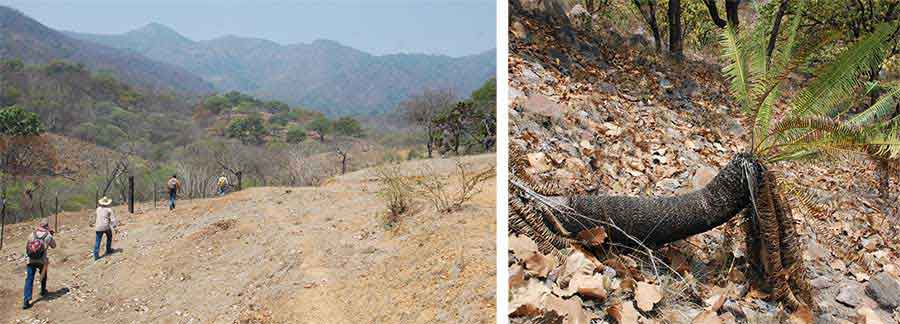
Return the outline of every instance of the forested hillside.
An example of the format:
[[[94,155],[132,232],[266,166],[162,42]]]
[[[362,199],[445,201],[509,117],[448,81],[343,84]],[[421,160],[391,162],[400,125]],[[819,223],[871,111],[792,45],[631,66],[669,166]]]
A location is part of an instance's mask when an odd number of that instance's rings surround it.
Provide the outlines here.
[[[111,195],[118,201],[125,201],[128,175],[137,177],[136,199],[144,200],[162,196],[160,189],[165,176],[177,173],[186,184],[185,198],[207,197],[213,193],[214,180],[223,174],[228,175],[236,189],[264,185],[314,185],[332,176],[385,162],[441,155],[458,155],[493,151],[495,80],[489,80],[468,99],[458,98],[448,90],[439,101],[427,101],[429,90],[408,99],[393,112],[374,119],[346,117],[328,118],[322,113],[276,101],[267,101],[235,91],[196,98],[132,87],[119,81],[112,74],[92,72],[82,65],[59,61],[44,65],[28,65],[17,59],[0,62],[0,107],[2,130],[3,189],[7,194],[7,213],[16,220],[49,214],[58,195],[62,208],[70,210],[92,206],[96,196]]]
[[[211,84],[182,68],[148,59],[138,54],[72,38],[49,28],[12,8],[0,6],[0,59],[18,59],[28,64],[47,64],[55,60],[64,60],[85,65],[90,70],[96,72],[108,72],[129,84],[155,90],[175,91],[184,94],[206,94],[214,91]]]
[[[318,40],[311,43],[284,45],[261,39],[232,36],[200,41],[190,40],[168,27],[158,24],[152,24],[121,35],[99,35],[68,33],[73,37],[117,48],[130,50],[156,60],[179,66],[206,79],[222,91],[239,91],[263,98],[278,100],[293,105],[301,105],[333,116],[350,115],[370,115],[389,111],[410,95],[424,88],[449,88],[460,94],[466,94],[478,88],[482,82],[495,74],[495,51],[491,50],[480,54],[456,58],[438,55],[404,54],[375,56],[329,40]]]

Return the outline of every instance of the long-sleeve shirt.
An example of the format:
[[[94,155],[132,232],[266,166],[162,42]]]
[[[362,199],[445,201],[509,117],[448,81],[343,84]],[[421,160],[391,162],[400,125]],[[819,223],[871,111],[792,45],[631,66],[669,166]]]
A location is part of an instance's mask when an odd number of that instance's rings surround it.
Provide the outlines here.
[[[100,232],[104,232],[108,230],[114,229],[118,225],[117,220],[111,208],[102,206],[97,208],[96,212],[95,231]]]

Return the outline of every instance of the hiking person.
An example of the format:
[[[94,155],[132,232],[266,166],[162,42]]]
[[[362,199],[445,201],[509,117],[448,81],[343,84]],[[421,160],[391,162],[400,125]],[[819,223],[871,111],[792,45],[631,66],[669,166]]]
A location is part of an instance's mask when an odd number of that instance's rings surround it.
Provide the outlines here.
[[[218,178],[217,184],[218,192],[219,196],[224,196],[225,194],[226,189],[228,185],[228,182],[227,178],[224,173]]]
[[[109,255],[113,252],[112,245],[112,236],[114,228],[118,225],[117,220],[111,208],[109,207],[112,201],[109,197],[104,197],[98,201],[99,206],[96,211],[95,232],[95,242],[93,252],[94,261],[99,259],[99,249],[101,244],[101,240],[104,234],[106,237],[106,248],[104,256]]]
[[[23,309],[28,309],[32,307],[31,300],[33,289],[33,283],[36,272],[40,271],[41,277],[41,287],[40,294],[42,297],[48,294],[46,287],[49,261],[47,250],[56,247],[56,243],[53,237],[53,232],[49,227],[48,219],[43,219],[38,227],[30,234],[26,249],[26,253],[29,259],[26,269],[26,278],[24,290],[24,298]]]
[[[171,178],[167,181],[167,187],[169,192],[170,210],[174,210],[175,206],[175,202],[177,195],[177,193],[181,186],[181,184],[176,175],[173,174]]]

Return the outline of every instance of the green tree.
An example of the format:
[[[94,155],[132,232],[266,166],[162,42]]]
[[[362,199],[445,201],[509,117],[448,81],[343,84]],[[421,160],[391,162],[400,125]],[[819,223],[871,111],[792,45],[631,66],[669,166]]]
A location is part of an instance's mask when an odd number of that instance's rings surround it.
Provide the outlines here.
[[[361,137],[364,135],[363,130],[361,124],[355,118],[349,117],[342,117],[338,119],[334,122],[334,130],[337,135],[347,136],[352,137]]]
[[[331,133],[333,129],[334,125],[330,120],[323,116],[319,116],[310,122],[307,126],[307,128],[319,133],[321,142],[325,142],[326,135]]]
[[[295,126],[290,128],[287,132],[286,137],[286,141],[289,143],[299,143],[305,141],[307,137],[306,130],[300,127]]]
[[[497,86],[496,78],[489,78],[481,87],[477,89],[471,94],[471,98],[475,103],[496,102],[496,84]]]
[[[17,106],[13,106],[0,110],[0,134],[7,136],[28,136],[39,135],[44,132],[44,128],[37,114],[30,112],[28,112]]]
[[[281,114],[286,113],[290,111],[290,107],[286,104],[282,102],[278,101],[269,101],[264,104],[264,106],[268,112],[272,113],[273,114]]]
[[[225,110],[229,108],[230,103],[228,99],[222,96],[217,95],[213,96],[207,98],[203,101],[202,106],[205,110],[212,112],[214,114],[218,114]]]
[[[14,105],[17,103],[21,95],[20,91],[16,88],[11,86],[4,86],[0,92],[0,107],[6,107]]]
[[[236,138],[245,144],[262,144],[267,133],[262,118],[256,114],[245,117],[236,118],[231,122],[226,130],[226,136],[230,138]]]

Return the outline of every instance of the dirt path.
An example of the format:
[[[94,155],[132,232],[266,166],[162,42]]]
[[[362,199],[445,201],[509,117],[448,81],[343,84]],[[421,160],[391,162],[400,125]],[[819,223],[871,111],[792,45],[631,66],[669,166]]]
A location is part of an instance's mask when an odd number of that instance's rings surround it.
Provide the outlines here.
[[[19,247],[34,224],[15,225],[7,229],[7,246],[0,253],[0,323],[120,323],[143,322],[166,323],[380,323],[449,321],[464,323],[494,322],[495,187],[493,182],[484,183],[484,191],[461,211],[447,215],[438,215],[426,205],[393,229],[386,230],[376,216],[385,206],[372,191],[376,188],[369,169],[343,176],[319,188],[253,188],[221,198],[181,202],[175,212],[145,206],[134,216],[117,207],[122,222],[113,245],[123,251],[95,262],[90,257],[94,237],[86,213],[63,214],[57,239],[60,247],[52,252],[49,288],[55,297],[39,300],[30,311],[20,310],[25,261]],[[438,172],[448,174],[454,170],[451,160],[416,161],[406,165],[413,170],[427,163]],[[466,158],[480,169],[494,163],[494,154]]]

